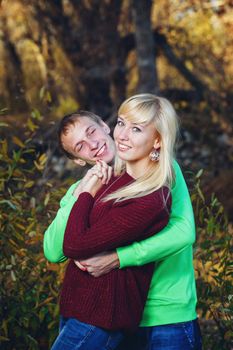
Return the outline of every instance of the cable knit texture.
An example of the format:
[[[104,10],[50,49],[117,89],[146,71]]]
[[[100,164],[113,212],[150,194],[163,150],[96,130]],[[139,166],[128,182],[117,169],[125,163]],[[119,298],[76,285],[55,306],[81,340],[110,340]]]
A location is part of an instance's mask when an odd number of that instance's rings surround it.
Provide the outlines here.
[[[68,221],[64,238],[63,249],[66,256],[72,259],[78,259],[87,258],[95,254],[129,244],[136,240],[141,240],[158,232],[167,224],[171,205],[171,198],[168,194],[168,189],[164,187],[146,196],[127,200],[117,203],[113,201],[102,202],[102,198],[125,185],[135,180],[126,173],[122,176],[112,178],[107,186],[103,186],[94,198],[88,193],[82,193],[73,207]],[[77,268],[71,259],[66,270],[60,300],[60,308],[62,316],[77,318],[81,321],[110,330],[120,329],[125,330],[134,330],[140,322],[155,264],[149,264],[139,267],[130,267],[122,270],[116,269],[101,277],[95,278]],[[168,198],[165,206],[164,199]]]

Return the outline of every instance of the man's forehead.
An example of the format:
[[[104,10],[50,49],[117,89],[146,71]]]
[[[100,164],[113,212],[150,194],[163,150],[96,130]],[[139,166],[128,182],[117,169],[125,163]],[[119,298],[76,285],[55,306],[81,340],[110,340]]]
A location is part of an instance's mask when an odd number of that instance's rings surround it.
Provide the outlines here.
[[[87,128],[92,125],[93,125],[97,126],[96,125],[101,127],[101,125],[99,124],[94,120],[88,117],[80,117],[82,118],[77,118],[76,122],[75,120],[75,125],[76,123],[80,125],[79,126]]]
[[[82,118],[78,118],[71,124],[70,124],[64,136],[66,135],[67,137],[70,133],[70,135],[74,133],[76,134],[85,135],[92,126],[101,128],[103,126],[95,121],[90,118],[86,117],[80,117]]]

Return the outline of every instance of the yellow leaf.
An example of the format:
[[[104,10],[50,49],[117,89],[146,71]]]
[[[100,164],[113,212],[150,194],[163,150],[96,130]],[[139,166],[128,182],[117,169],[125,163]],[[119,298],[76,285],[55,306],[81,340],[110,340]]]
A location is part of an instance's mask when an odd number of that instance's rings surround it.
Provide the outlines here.
[[[29,118],[27,122],[27,125],[31,132],[32,130],[32,132],[35,131],[38,127],[38,126],[32,122],[33,121]]]
[[[25,226],[22,225],[18,223],[17,223],[14,225],[20,229],[25,230],[26,230]]]
[[[44,203],[45,207],[48,203],[50,198],[50,193],[47,193],[45,197]]]
[[[1,150],[4,156],[7,156],[8,154],[7,155],[8,151],[8,145],[6,140],[2,140],[4,141],[1,141],[2,149],[3,150]]]
[[[14,136],[12,137],[13,143],[14,143],[19,146],[21,147],[25,147],[25,145],[18,137]]]
[[[47,155],[45,153],[41,155],[38,160],[41,165],[44,165],[46,163],[47,159]]]
[[[32,181],[29,181],[25,183],[24,188],[31,188],[34,184],[36,182]]]
[[[44,167],[36,161],[34,161],[34,164],[38,170],[43,170]]]

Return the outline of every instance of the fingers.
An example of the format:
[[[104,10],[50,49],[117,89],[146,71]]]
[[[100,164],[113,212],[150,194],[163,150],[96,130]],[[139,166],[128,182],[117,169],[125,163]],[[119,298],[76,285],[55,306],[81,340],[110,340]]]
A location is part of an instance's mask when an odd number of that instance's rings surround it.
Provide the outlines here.
[[[100,164],[96,164],[96,165],[92,167],[92,168],[88,170],[87,174],[88,174],[87,178],[89,179],[94,176],[96,176],[101,179],[103,176],[101,168],[101,165]]]
[[[81,262],[77,260],[74,260],[75,265],[80,269],[83,271],[87,271],[87,268],[81,264]]]
[[[106,163],[101,161],[99,161],[98,164],[100,165],[102,174],[102,182],[103,184],[107,184],[108,176],[108,167]]]
[[[102,175],[102,176],[101,180],[103,184],[108,184],[109,181],[111,177],[112,173],[112,167],[108,166],[106,163],[106,162],[99,160],[98,162],[97,160],[98,170],[101,171]]]

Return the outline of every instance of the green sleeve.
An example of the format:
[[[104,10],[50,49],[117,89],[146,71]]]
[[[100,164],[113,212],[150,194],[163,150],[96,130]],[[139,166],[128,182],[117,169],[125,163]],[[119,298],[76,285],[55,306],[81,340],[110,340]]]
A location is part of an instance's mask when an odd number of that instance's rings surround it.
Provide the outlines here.
[[[129,266],[140,266],[152,262],[161,260],[167,257],[178,253],[187,247],[193,244],[195,240],[195,226],[192,206],[188,190],[180,168],[177,162],[174,162],[174,168],[176,176],[175,183],[172,189],[172,205],[170,217],[168,225],[161,231],[155,235],[147,239],[140,242],[134,242],[132,245],[118,248],[117,252],[120,262],[120,269]]]
[[[70,187],[65,195],[60,202],[60,207],[54,219],[45,232],[44,237],[43,244],[44,254],[47,259],[51,262],[56,263],[65,261],[67,259],[63,253],[63,242],[66,225],[72,208],[77,199],[73,196],[73,192],[77,186],[79,181]]]

